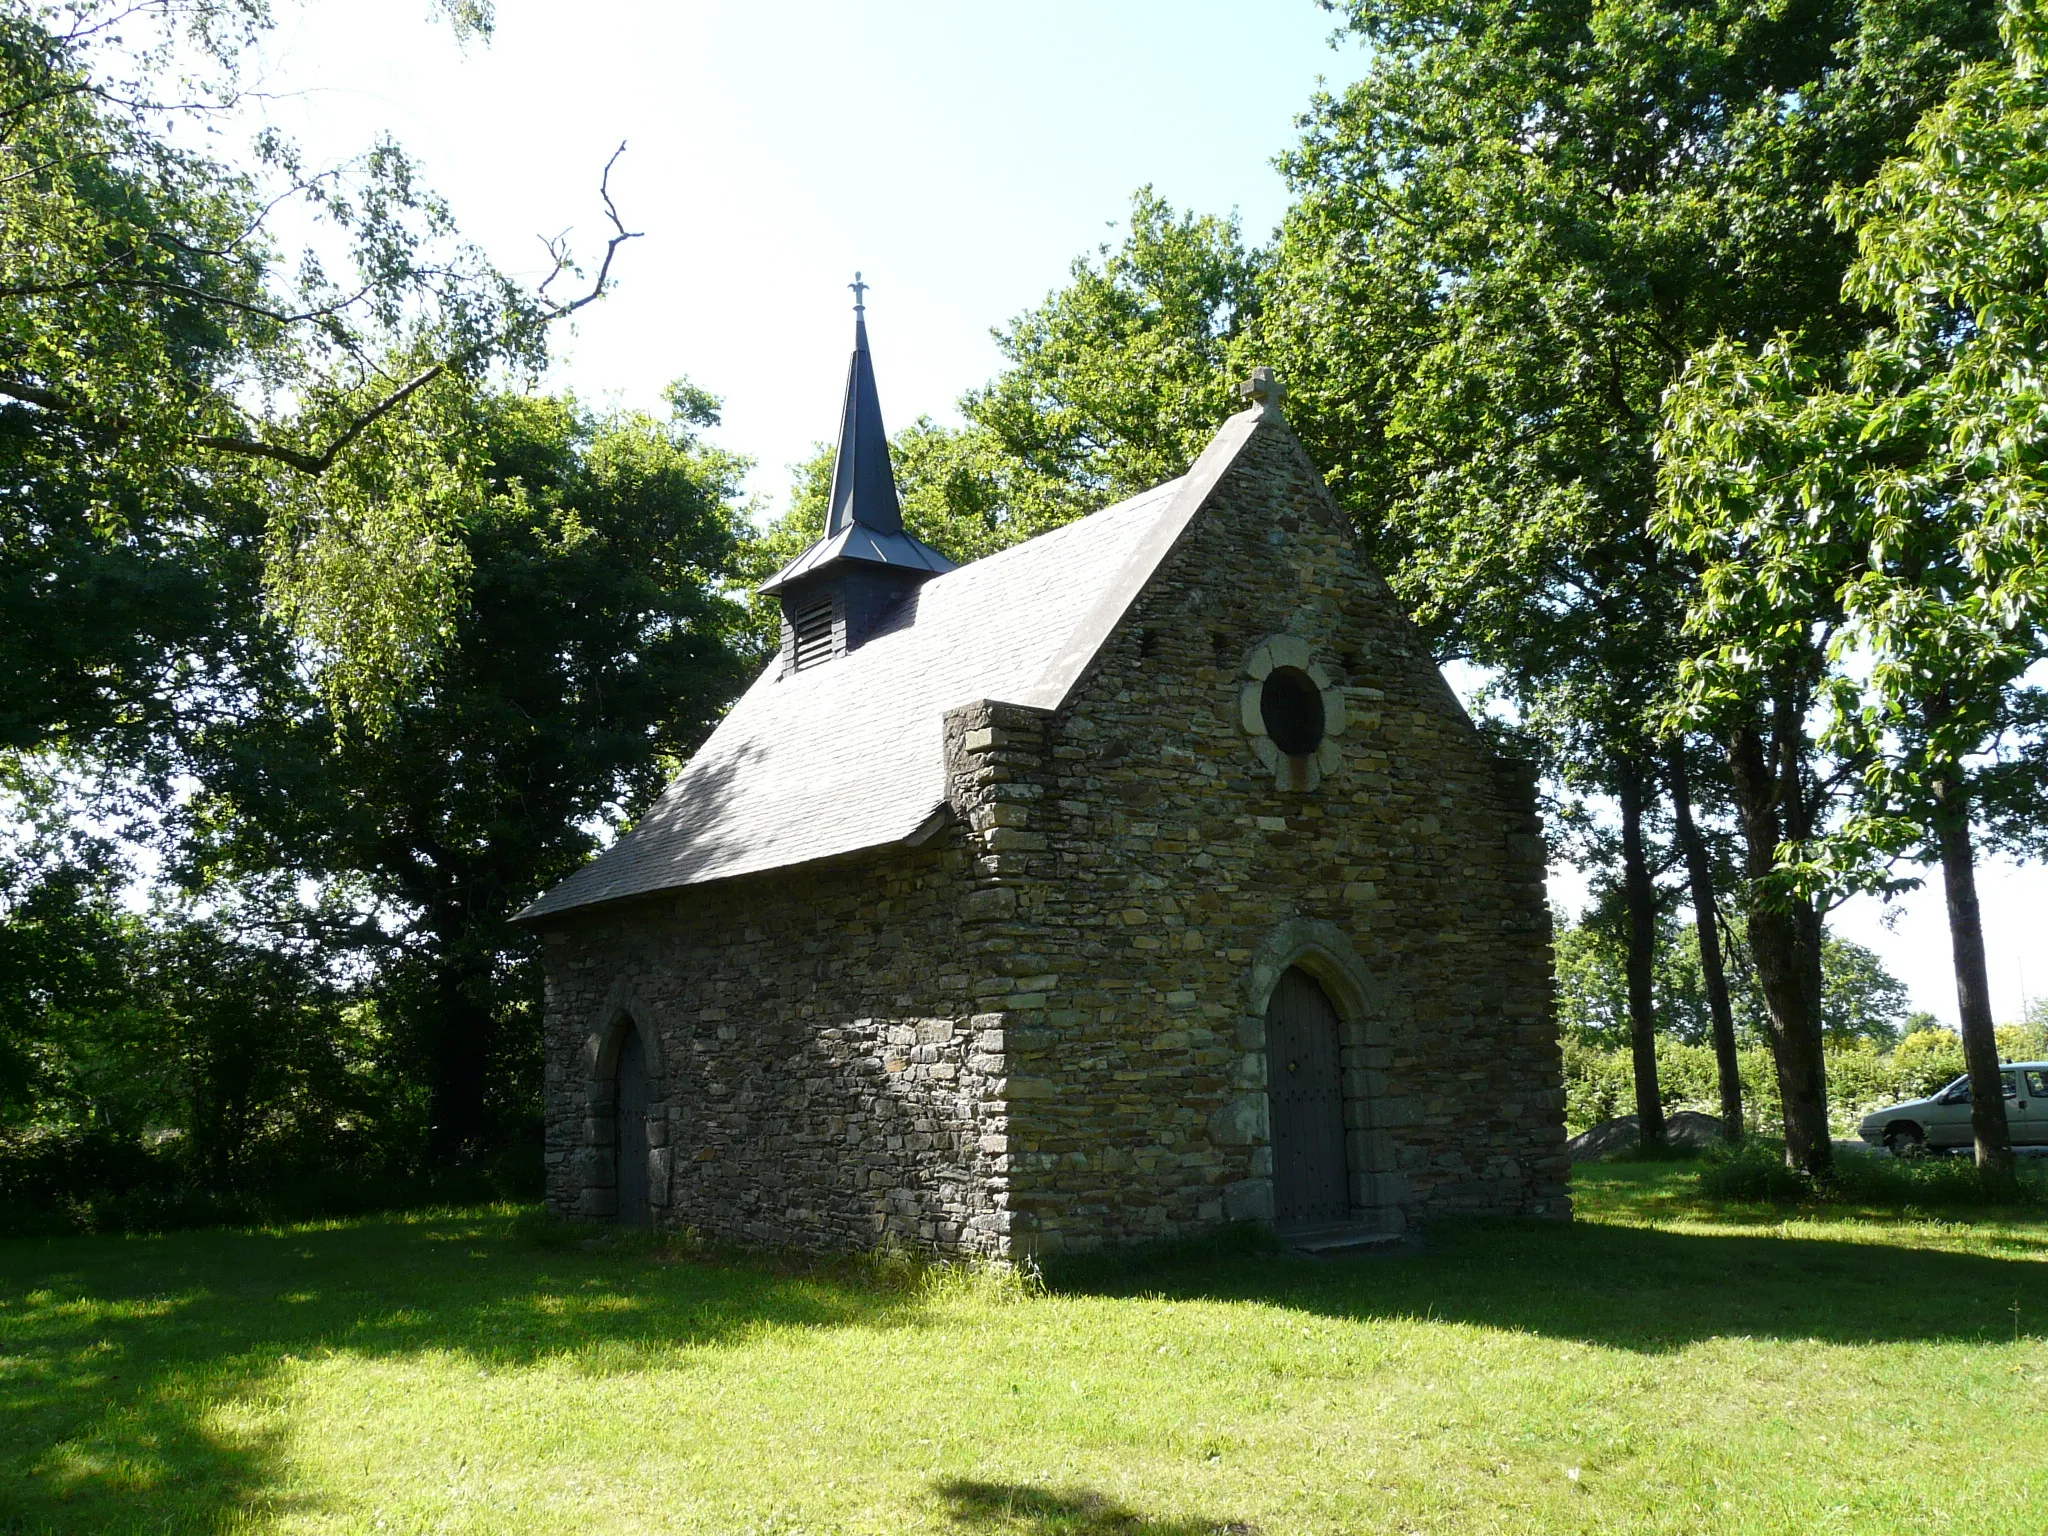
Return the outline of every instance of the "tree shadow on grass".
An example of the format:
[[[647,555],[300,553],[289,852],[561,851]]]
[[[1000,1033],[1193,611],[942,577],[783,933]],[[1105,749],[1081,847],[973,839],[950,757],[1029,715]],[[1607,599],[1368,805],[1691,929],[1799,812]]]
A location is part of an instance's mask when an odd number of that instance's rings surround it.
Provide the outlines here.
[[[0,1531],[215,1531],[248,1513],[284,1514],[282,1432],[260,1428],[267,1416],[238,1411],[289,1389],[287,1372],[330,1351],[386,1358],[440,1351],[490,1370],[554,1359],[594,1374],[634,1370],[690,1349],[720,1348],[778,1328],[914,1326],[920,1312],[914,1288],[886,1285],[858,1267],[667,1261],[636,1252],[542,1252],[521,1238],[509,1213],[373,1218],[320,1228],[0,1242]]]
[[[1102,1494],[1083,1489],[1054,1491],[1027,1484],[948,1480],[935,1485],[955,1523],[973,1532],[1004,1533],[1008,1536],[1258,1536],[1259,1528],[1247,1522],[1204,1519],[1151,1519]]]
[[[596,1374],[642,1369],[687,1351],[725,1348],[780,1329],[919,1327],[930,1316],[914,1287],[882,1283],[874,1269],[704,1259],[673,1263],[631,1252],[537,1251],[507,1213],[375,1218],[320,1228],[0,1242],[0,1531],[213,1532],[249,1513],[289,1514],[280,1413],[261,1405],[289,1392],[297,1363],[334,1351],[378,1359],[446,1353],[485,1370],[548,1361]],[[1103,1263],[1091,1279],[1053,1270],[1055,1290],[1264,1303],[1353,1320],[1434,1318],[1655,1354],[1721,1335],[1854,1343],[2009,1340],[2017,1304],[2024,1332],[2048,1332],[2048,1263],[1823,1238],[1695,1234],[1593,1223],[1471,1222],[1434,1228],[1427,1251],[1406,1258],[1312,1261],[1219,1246]],[[1149,1518],[1089,1492],[963,1482],[940,1488],[959,1525],[993,1531],[1177,1536],[1232,1527]]]
[[[1198,1259],[1184,1251],[1117,1265],[1112,1258],[1048,1268],[1052,1289],[1068,1293],[1258,1302],[1348,1319],[1426,1318],[1518,1331],[1655,1354],[1722,1336],[1850,1344],[2012,1339],[2016,1321],[2029,1336],[2048,1335],[2048,1265],[2035,1258],[1977,1255],[1834,1238],[1689,1233],[1587,1222],[1464,1220],[1433,1226],[1425,1249],[1399,1256],[1316,1259],[1238,1251]]]

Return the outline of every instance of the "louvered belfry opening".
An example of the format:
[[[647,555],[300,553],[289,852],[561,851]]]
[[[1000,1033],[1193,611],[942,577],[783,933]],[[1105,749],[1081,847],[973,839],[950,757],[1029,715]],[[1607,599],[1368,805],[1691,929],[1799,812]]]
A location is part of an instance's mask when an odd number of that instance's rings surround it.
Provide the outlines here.
[[[788,661],[791,667],[799,671],[830,659],[836,652],[835,604],[831,593],[810,597],[786,617]]]
[[[954,568],[951,561],[905,531],[867,343],[863,306],[857,302],[855,336],[823,536],[760,588],[778,597],[783,609],[782,671],[804,671],[857,648],[903,611],[904,600],[923,582]],[[856,275],[855,294],[865,291]]]

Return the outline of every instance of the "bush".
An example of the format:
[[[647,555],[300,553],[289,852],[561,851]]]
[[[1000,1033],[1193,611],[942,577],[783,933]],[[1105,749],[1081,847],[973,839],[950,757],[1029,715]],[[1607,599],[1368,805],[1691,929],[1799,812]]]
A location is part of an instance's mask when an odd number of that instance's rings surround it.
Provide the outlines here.
[[[1951,1029],[1933,1027],[1912,1032],[1889,1050],[1869,1038],[1832,1039],[1825,1046],[1830,1108],[1836,1134],[1845,1134],[1869,1111],[1936,1092],[1964,1072],[1961,1041]],[[1627,1047],[1606,1047],[1581,1034],[1566,1033],[1563,1043],[1567,1127],[1574,1132],[1635,1111],[1632,1057]],[[1660,1036],[1657,1047],[1660,1100],[1667,1114],[1684,1109],[1719,1114],[1718,1069],[1713,1049]],[[1738,1052],[1746,1119],[1751,1130],[1777,1125],[1782,1113],[1773,1060],[1767,1047],[1752,1044]],[[2008,1060],[2048,1054],[2034,1026],[2000,1026],[2001,1055]]]
[[[1635,1113],[1633,1062],[1627,1048],[1606,1049],[1581,1035],[1566,1033],[1563,1042],[1567,1126],[1575,1133],[1599,1122]],[[1667,1114],[1686,1109],[1719,1115],[1718,1061],[1712,1048],[1660,1036],[1657,1051],[1660,1102]],[[1738,1052],[1746,1115],[1752,1127],[1770,1124],[1777,1117],[1779,1104],[1774,1070],[1767,1049],[1752,1047]]]
[[[1840,1158],[1826,1198],[1843,1205],[1880,1207],[1889,1210],[1917,1208],[1967,1208],[2035,1203],[2048,1197],[2048,1186],[2035,1171],[2023,1169],[2014,1187],[1985,1183],[1970,1156],[1900,1159],[1864,1156]]]
[[[2048,1025],[2032,1022],[2000,1025],[1995,1030],[2001,1060],[2022,1061],[2048,1058]]]
[[[1629,1055],[1624,1051],[1609,1051],[1593,1044],[1577,1033],[1567,1033],[1562,1040],[1567,1125],[1573,1131],[1630,1113],[1634,1110],[1633,1074]]]
[[[102,1129],[0,1133],[0,1236],[49,1235],[76,1232],[154,1231],[229,1223],[271,1223],[436,1205],[537,1198],[539,1156],[513,1155],[491,1165],[442,1173],[420,1174],[358,1164],[287,1161],[226,1186],[213,1181],[180,1138],[145,1139]]]
[[[1785,1165],[1782,1143],[1754,1136],[1738,1146],[1709,1150],[1698,1176],[1698,1191],[1711,1200],[1750,1204],[1804,1203],[1878,1208],[1890,1211],[1954,1209],[2048,1203],[2048,1170],[2023,1167],[2016,1187],[1985,1183],[1971,1159],[1935,1157],[1905,1159],[1857,1155],[1837,1158],[1833,1177],[1823,1184]]]
[[[1838,1122],[1851,1117],[1858,1119],[1870,1111],[1915,1095],[1899,1091],[1896,1052],[1881,1052],[1868,1040],[1830,1046],[1825,1055],[1830,1108]]]
[[[1813,1197],[1815,1192],[1811,1179],[1785,1165],[1782,1145],[1753,1136],[1739,1144],[1710,1151],[1697,1177],[1699,1191],[1710,1199],[1734,1203],[1769,1203]]]
[[[1951,1031],[1939,1027],[1914,1032],[1903,1039],[1892,1053],[1893,1083],[1902,1099],[1928,1096],[1963,1073],[1964,1063],[1960,1037]]]

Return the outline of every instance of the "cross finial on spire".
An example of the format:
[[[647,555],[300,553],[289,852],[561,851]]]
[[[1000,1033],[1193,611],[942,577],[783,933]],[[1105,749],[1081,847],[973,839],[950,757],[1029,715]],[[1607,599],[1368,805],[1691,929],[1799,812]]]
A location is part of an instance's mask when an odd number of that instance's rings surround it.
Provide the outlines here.
[[[870,285],[865,284],[862,280],[862,274],[857,270],[854,282],[848,285],[855,294],[855,303],[854,307],[856,314],[864,314],[864,295]]]

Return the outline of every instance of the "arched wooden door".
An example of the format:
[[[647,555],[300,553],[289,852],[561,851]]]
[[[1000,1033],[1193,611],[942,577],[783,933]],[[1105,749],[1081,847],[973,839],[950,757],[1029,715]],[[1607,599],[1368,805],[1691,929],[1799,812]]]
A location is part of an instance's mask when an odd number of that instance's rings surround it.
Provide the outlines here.
[[[646,1053],[637,1026],[629,1023],[619,1047],[615,1071],[614,1124],[617,1201],[617,1220],[621,1226],[645,1227],[650,1224],[647,1118],[650,1099]]]
[[[1283,1230],[1345,1221],[1349,1216],[1338,1015],[1318,983],[1304,971],[1292,967],[1283,974],[1269,1004],[1267,1019],[1269,1094],[1276,1224]]]

